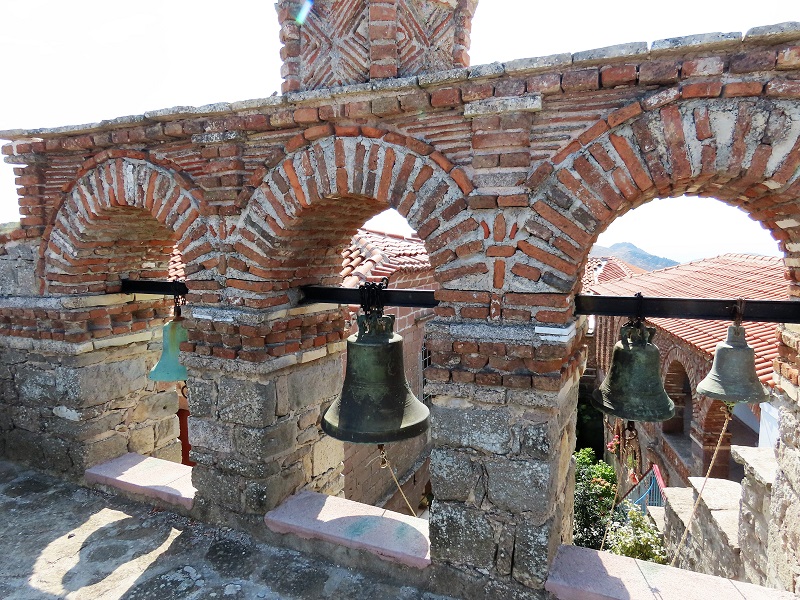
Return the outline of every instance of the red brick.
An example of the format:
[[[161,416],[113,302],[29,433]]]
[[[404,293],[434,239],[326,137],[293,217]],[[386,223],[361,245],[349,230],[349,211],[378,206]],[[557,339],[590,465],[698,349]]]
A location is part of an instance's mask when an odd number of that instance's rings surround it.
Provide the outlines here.
[[[684,61],[681,68],[681,73],[684,78],[703,76],[710,76],[721,75],[724,70],[724,61],[722,57],[703,57]]]
[[[497,197],[497,205],[500,207],[524,207],[528,206],[529,201],[527,195],[521,194],[514,194],[516,195],[502,196]]]
[[[523,240],[518,242],[518,248],[527,255],[535,260],[552,267],[567,275],[574,275],[577,271],[577,266],[570,263],[562,259]]]
[[[636,184],[642,191],[646,191],[653,187],[653,182],[646,170],[642,165],[639,158],[626,138],[612,134],[610,140],[623,161]]]
[[[459,88],[444,88],[432,92],[431,97],[431,106],[436,107],[453,107],[461,105],[461,93]]]
[[[553,156],[552,160],[553,164],[559,164],[565,160],[569,156],[577,152],[581,149],[581,144],[576,140],[574,140],[566,146],[555,155]]]
[[[563,72],[561,86],[564,92],[575,92],[595,90],[599,89],[599,72],[598,68],[589,68]]]
[[[522,80],[508,79],[506,80],[501,80],[496,83],[494,93],[495,97],[514,97],[524,95],[526,87],[526,82]]]
[[[296,123],[303,124],[318,122],[319,120],[318,108],[299,108],[294,111],[294,120]]]
[[[512,273],[519,276],[532,281],[539,281],[541,274],[541,270],[537,268],[526,265],[522,263],[516,263],[511,270]]]
[[[610,113],[607,119],[608,125],[613,128],[622,123],[642,113],[642,108],[639,102],[633,102]]]
[[[697,139],[701,141],[713,137],[713,132],[712,134],[708,110],[705,106],[694,110],[693,113],[695,124],[696,135]]]
[[[474,149],[495,148],[512,146],[527,147],[530,142],[530,135],[527,131],[524,132],[477,133],[473,135],[472,141]]]
[[[800,80],[775,79],[767,83],[766,88],[766,95],[772,97],[777,97],[800,98]]]
[[[598,121],[578,137],[578,141],[585,146],[592,142],[609,129],[608,125],[604,120]]]
[[[717,81],[717,82],[684,83],[681,87],[681,96],[684,98],[712,98],[720,96],[722,89],[722,83]]]
[[[519,375],[504,375],[502,378],[503,385],[509,388],[524,389],[531,388],[531,376]]]
[[[403,111],[415,111],[424,110],[430,108],[430,96],[424,91],[417,92],[406,94],[399,96],[400,105]]]
[[[636,85],[637,79],[637,65],[629,64],[624,65],[615,65],[602,67],[600,73],[602,87],[607,88],[612,88],[618,86]]]
[[[462,307],[460,311],[462,318],[471,319],[486,319],[489,315],[489,311],[488,307]]]
[[[776,68],[780,70],[795,69],[800,69],[800,46],[792,46],[778,52]]]
[[[678,81],[680,65],[677,61],[652,61],[639,64],[639,85],[665,84],[674,83]]]
[[[777,58],[777,54],[775,50],[752,50],[735,55],[730,58],[730,73],[746,73],[758,71],[768,71],[775,68]]]
[[[545,74],[537,75],[528,78],[526,84],[528,93],[536,93],[544,95],[549,95],[561,93],[561,75],[558,73],[549,73]]]
[[[485,99],[493,96],[494,92],[494,89],[491,83],[475,83],[466,85],[461,88],[461,94],[463,102],[471,102]]]
[[[725,84],[723,90],[722,97],[728,97],[753,96],[757,96],[761,94],[764,87],[762,83],[753,81],[754,82],[734,82]]]
[[[475,378],[475,374],[468,371],[460,371],[454,370],[452,373],[453,382],[458,383],[470,383],[474,382]]]
[[[502,378],[500,374],[490,373],[477,373],[475,376],[475,381],[477,385],[486,386],[502,386]]]

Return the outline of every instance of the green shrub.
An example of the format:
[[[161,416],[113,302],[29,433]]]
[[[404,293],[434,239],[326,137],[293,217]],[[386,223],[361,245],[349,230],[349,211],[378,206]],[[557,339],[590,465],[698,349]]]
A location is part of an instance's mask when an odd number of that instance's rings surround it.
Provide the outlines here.
[[[625,501],[622,508],[627,514],[627,522],[613,522],[606,541],[606,546],[609,551],[616,554],[653,562],[661,564],[667,564],[667,555],[660,534],[638,507],[629,501]]]
[[[598,461],[592,448],[583,448],[575,453],[576,467],[576,476],[573,537],[575,545],[596,549],[600,549],[605,529],[609,516],[612,512],[616,486],[616,477],[613,467],[602,461]]]

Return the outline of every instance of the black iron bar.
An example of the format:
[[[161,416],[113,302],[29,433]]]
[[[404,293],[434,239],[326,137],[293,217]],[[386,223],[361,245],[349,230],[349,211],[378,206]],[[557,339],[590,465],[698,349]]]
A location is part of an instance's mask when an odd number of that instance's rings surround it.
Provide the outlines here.
[[[315,303],[325,303],[357,305],[361,305],[361,297],[359,288],[349,288],[322,286],[304,286],[300,289],[304,293],[300,304],[305,305]],[[440,304],[434,297],[434,291],[430,290],[402,289],[386,289],[382,291],[383,306],[389,306],[419,308],[432,308]]]
[[[638,311],[646,318],[670,318],[733,321],[736,315],[737,299],[707,299],[644,297],[640,300],[635,296],[625,297],[609,296],[577,295],[575,298],[576,314],[603,316],[636,316]],[[754,322],[800,323],[800,302],[760,300],[747,300],[742,320]]]
[[[634,296],[627,297],[584,295],[576,295],[576,314],[604,316],[635,316],[640,309],[644,317],[734,321],[737,299],[705,299],[644,297],[640,300]],[[760,300],[747,300],[743,321],[786,323],[800,323],[800,302]],[[300,304],[323,303],[360,305],[359,289],[324,286],[305,286],[301,288],[304,296]],[[409,290],[387,289],[384,293],[384,306],[431,308],[439,305],[432,290]]]
[[[160,295],[171,296],[183,296],[188,293],[188,289],[184,281],[137,280],[131,280],[123,279],[121,282],[121,292],[126,294],[135,293]]]

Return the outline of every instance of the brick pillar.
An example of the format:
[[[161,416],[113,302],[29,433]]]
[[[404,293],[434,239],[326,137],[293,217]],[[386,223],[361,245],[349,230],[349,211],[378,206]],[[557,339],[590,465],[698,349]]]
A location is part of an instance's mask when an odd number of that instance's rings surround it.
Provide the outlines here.
[[[394,78],[398,75],[397,21],[397,13],[396,0],[374,0],[369,3],[369,39],[370,61],[370,79]]]
[[[531,327],[449,324],[438,321],[428,325],[428,345],[436,356],[433,363],[442,365],[448,355],[483,363],[495,356],[523,355],[557,358],[565,364],[561,371],[527,378],[534,384],[519,388],[514,379],[497,380],[493,383],[458,383],[440,366],[427,371],[426,392],[432,394],[433,448],[431,456],[431,477],[435,499],[431,512],[430,530],[432,560],[463,570],[488,574],[488,584],[499,597],[514,597],[521,586],[542,590],[550,562],[559,544],[571,542],[574,469],[571,457],[575,444],[575,427],[578,387],[585,354],[571,362],[569,355],[575,341],[575,330],[565,330],[563,341],[546,340]]]

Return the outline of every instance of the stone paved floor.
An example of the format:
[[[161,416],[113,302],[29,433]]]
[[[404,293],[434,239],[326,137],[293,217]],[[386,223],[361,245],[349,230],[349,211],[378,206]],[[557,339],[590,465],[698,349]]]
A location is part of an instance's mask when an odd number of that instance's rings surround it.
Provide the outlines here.
[[[320,598],[430,600],[454,600],[401,586],[293,551],[255,542],[249,536],[230,530],[215,528],[165,511],[161,511],[67,483],[8,462],[0,461],[0,596],[4,600],[72,599],[132,600],[213,599],[316,599]]]

